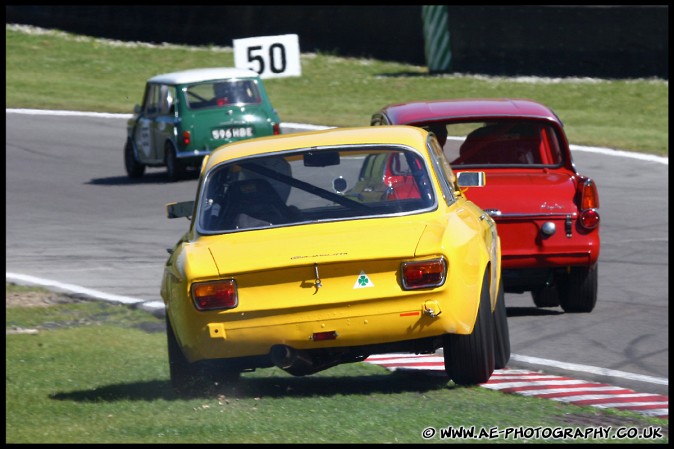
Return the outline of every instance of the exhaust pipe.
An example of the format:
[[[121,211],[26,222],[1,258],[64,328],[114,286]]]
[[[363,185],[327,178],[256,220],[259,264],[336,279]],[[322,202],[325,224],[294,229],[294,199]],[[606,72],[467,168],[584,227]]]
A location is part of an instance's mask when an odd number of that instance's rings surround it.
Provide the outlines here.
[[[307,352],[299,351],[287,345],[273,345],[270,351],[270,357],[273,364],[279,368],[294,375],[303,375],[315,372],[315,368],[312,360]]]
[[[269,356],[273,364],[277,367],[295,376],[303,376],[312,374],[333,367],[342,363],[350,363],[364,360],[368,356],[358,353],[311,352],[303,350],[298,350],[286,345],[273,345],[270,350]]]

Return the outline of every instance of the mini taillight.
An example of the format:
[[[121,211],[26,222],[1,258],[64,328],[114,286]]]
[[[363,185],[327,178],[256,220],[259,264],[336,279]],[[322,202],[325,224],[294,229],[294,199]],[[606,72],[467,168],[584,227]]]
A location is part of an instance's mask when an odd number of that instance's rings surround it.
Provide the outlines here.
[[[192,284],[191,291],[191,295],[195,306],[199,311],[233,308],[238,306],[238,299],[236,282],[233,279],[225,280],[206,282]]]
[[[190,131],[186,130],[182,132],[182,140],[184,145],[189,145],[191,141],[191,135]]]
[[[401,275],[403,288],[408,290],[413,289],[436,287],[442,285],[445,281],[447,270],[446,262],[444,258],[439,258],[424,261],[406,262],[401,265]]]
[[[281,134],[280,125],[279,123],[273,123],[273,135],[277,135]]]

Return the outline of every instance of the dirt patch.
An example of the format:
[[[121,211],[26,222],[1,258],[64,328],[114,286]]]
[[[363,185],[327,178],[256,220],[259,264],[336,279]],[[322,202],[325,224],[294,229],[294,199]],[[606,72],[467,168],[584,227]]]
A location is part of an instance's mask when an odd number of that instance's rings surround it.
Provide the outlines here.
[[[24,291],[20,292],[6,292],[6,307],[47,307],[53,305],[78,302],[78,300],[74,298],[56,293],[47,291]]]
[[[47,307],[60,304],[73,303],[78,301],[77,299],[53,292],[45,290],[27,290],[25,291],[14,291],[10,292],[6,291],[6,308],[16,308],[20,307],[24,308]],[[6,335],[15,334],[38,334],[39,328],[27,328],[16,326],[9,326],[6,330]]]
[[[122,321],[131,327],[137,328],[147,333],[165,333],[165,323],[163,319],[159,320],[153,319],[138,322],[138,318],[132,319],[127,323],[124,313],[120,314],[120,308],[126,306],[118,304],[101,304],[100,310],[95,312],[74,312],[68,315],[68,319],[59,319],[55,321],[50,321],[28,328],[7,324],[6,334],[37,334],[42,330],[108,323],[114,323],[118,324]],[[81,303],[89,300],[61,293],[38,289],[28,290],[6,291],[6,309],[15,308],[42,308],[65,304]]]

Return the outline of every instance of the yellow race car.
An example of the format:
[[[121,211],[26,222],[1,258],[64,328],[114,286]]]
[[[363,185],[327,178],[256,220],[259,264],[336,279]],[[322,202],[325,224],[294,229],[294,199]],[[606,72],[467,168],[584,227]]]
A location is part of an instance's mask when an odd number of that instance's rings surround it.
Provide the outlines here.
[[[391,126],[383,127],[340,128],[251,139],[221,146],[203,161],[195,200],[166,205],[168,218],[189,217],[190,227],[171,250],[164,270],[160,293],[165,303],[171,385],[178,391],[210,382],[233,382],[242,372],[276,366],[295,376],[309,375],[343,363],[364,361],[369,355],[394,352],[433,353],[442,349],[447,374],[456,384],[471,385],[486,382],[495,368],[503,368],[510,358],[510,346],[501,275],[501,246],[493,219],[467,198],[464,190],[485,185],[484,172],[464,172],[457,179],[433,134],[417,127]],[[386,161],[387,170],[371,170],[373,158]]]

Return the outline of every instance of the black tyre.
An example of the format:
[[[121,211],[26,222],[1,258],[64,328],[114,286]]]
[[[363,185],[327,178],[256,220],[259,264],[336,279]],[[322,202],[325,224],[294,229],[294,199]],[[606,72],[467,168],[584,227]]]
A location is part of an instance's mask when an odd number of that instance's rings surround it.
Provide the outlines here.
[[[188,362],[181,349],[177,341],[167,314],[166,319],[166,332],[167,338],[169,367],[171,384],[174,390],[179,393],[185,393],[192,392],[196,386],[200,383],[202,376],[198,365]]]
[[[494,327],[489,290],[489,270],[486,270],[483,281],[479,307],[473,331],[470,335],[450,334],[445,335],[443,351],[444,355],[445,370],[448,376],[458,385],[474,385],[488,381],[494,370],[495,363],[494,348]]]
[[[177,157],[177,153],[175,148],[172,143],[168,142],[165,148],[165,162],[167,170],[167,175],[171,181],[175,181],[179,180],[183,177],[185,172],[185,168],[181,161]]]
[[[558,283],[560,304],[563,310],[568,313],[588,313],[592,311],[596,305],[598,285],[598,263],[590,267],[572,267],[570,271],[561,277]]]
[[[124,150],[124,157],[125,167],[127,174],[129,178],[137,178],[142,177],[145,171],[145,165],[138,162],[136,158],[134,153],[133,146],[130,140],[127,140]]]
[[[545,285],[536,289],[531,291],[531,294],[535,305],[540,308],[551,307],[556,307],[560,305],[559,294],[557,286],[553,284],[554,285]]]
[[[222,359],[220,360],[211,360],[203,362],[204,364],[203,370],[205,379],[211,385],[219,387],[231,386],[239,380],[241,375],[241,369],[237,368],[236,365],[237,359]]]
[[[206,392],[208,388],[225,386],[234,382],[240,378],[241,369],[236,369],[231,360],[209,360],[193,363],[188,362],[179,346],[167,315],[166,320],[166,328],[170,377],[172,387],[178,394],[187,395]]]
[[[496,307],[493,313],[494,327],[494,349],[495,369],[501,369],[505,367],[510,360],[511,350],[505,300],[503,281],[501,281],[499,289]]]

